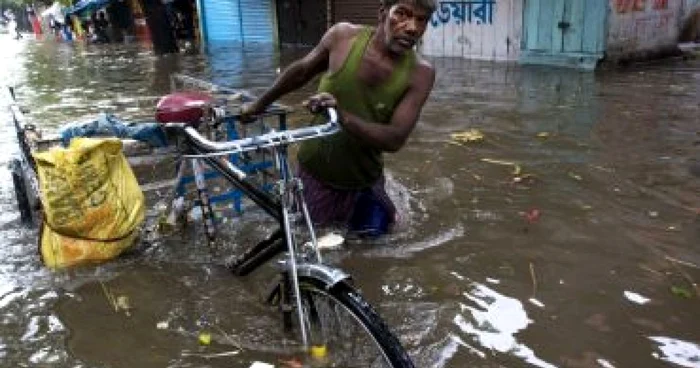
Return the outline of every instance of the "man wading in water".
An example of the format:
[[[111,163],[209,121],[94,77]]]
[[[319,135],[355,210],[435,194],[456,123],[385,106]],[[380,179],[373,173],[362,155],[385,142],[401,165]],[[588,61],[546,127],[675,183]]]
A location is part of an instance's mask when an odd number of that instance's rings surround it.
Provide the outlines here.
[[[314,223],[321,225],[344,225],[351,231],[370,236],[378,236],[387,231],[388,225],[394,222],[396,211],[384,188],[382,152],[396,152],[405,144],[433,87],[435,76],[435,68],[414,51],[414,47],[423,35],[435,6],[435,0],[381,0],[377,28],[347,23],[339,23],[330,28],[312,51],[286,68],[269,89],[255,101],[243,106],[243,118],[247,119],[264,111],[267,106],[286,94],[303,86],[318,74],[323,73],[316,95],[306,102],[313,112],[325,107],[338,107],[342,132],[325,138],[303,142],[298,153],[299,175],[303,182],[305,199]]]

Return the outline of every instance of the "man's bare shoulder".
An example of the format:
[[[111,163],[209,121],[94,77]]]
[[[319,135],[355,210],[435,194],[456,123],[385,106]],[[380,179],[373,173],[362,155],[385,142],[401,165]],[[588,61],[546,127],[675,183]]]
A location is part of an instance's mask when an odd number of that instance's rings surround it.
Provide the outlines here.
[[[340,22],[333,25],[327,32],[335,42],[340,42],[347,41],[351,39],[357,35],[365,26],[355,24],[347,22]]]
[[[416,52],[416,62],[415,66],[416,68],[416,72],[423,75],[427,77],[433,77],[435,74],[435,69],[431,62],[421,55]]]

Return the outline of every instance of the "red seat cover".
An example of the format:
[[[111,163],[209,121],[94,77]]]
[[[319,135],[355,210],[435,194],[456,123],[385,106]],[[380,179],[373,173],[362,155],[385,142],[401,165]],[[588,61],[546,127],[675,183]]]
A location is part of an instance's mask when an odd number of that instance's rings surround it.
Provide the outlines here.
[[[195,124],[200,122],[206,110],[211,107],[213,99],[211,95],[201,92],[178,92],[161,97],[156,107],[156,121],[161,123],[178,122],[190,123]]]

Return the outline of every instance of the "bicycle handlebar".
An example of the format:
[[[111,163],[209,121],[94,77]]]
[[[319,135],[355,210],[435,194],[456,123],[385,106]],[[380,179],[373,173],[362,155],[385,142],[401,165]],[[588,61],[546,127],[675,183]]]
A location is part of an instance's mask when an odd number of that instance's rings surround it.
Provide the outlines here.
[[[209,156],[225,155],[241,153],[262,148],[276,147],[306,140],[318,138],[331,135],[336,133],[341,129],[338,120],[338,114],[336,108],[326,108],[328,120],[325,124],[282,131],[275,131],[257,136],[230,141],[222,142],[217,142],[209,140],[203,136],[192,126],[182,123],[168,123],[164,127],[182,131],[189,138],[191,142],[204,151]]]

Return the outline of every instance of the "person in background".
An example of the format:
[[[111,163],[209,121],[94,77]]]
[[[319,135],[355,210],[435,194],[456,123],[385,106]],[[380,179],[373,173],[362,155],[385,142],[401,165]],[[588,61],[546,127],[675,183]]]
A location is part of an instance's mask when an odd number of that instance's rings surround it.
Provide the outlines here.
[[[79,20],[83,31],[83,35],[84,39],[88,41],[92,41],[93,37],[93,27],[91,21],[92,20],[85,19],[83,20]]]
[[[53,14],[49,15],[49,26],[54,36],[57,41],[60,40],[61,36],[61,29],[63,28],[61,23],[57,20]]]
[[[72,15],[66,15],[64,19],[64,22],[62,30],[62,36],[65,41],[72,42],[75,37],[75,31],[73,27]]]
[[[43,34],[40,21],[33,7],[29,5],[27,5],[27,10],[26,8],[28,20],[32,27],[32,30],[36,38],[38,38]]]
[[[383,153],[397,151],[403,147],[417,122],[421,111],[434,85],[435,71],[432,65],[415,52],[414,47],[421,39],[436,7],[435,0],[380,0],[378,23],[375,28],[348,23],[338,23],[329,29],[315,48],[303,58],[292,63],[258,99],[242,107],[242,120],[248,120],[263,112],[266,107],[284,95],[301,87],[321,73],[318,93],[307,102],[313,112],[325,107],[337,107],[342,130],[338,134],[302,143],[298,152],[299,176],[303,183],[305,198],[313,221],[319,225],[342,225],[352,232],[373,237],[386,232],[395,219],[396,210],[385,189]]]
[[[7,12],[6,10],[5,16],[7,19],[7,26],[9,34],[12,35],[15,40],[17,40],[23,38],[23,37],[19,31],[17,22],[16,21],[14,13],[8,10]]]
[[[111,31],[110,38],[112,42],[122,42],[125,40],[125,36],[129,33],[129,29],[132,23],[132,15],[127,1],[123,0],[114,0],[109,2],[106,8],[107,15],[111,24]]]
[[[110,41],[108,35],[108,31],[109,23],[107,19],[104,11],[101,11],[96,14],[97,15],[93,14],[92,20],[92,24],[94,36],[93,37],[93,41],[97,43],[107,43]]]

